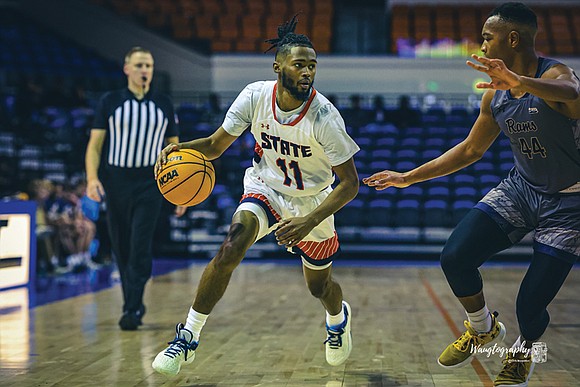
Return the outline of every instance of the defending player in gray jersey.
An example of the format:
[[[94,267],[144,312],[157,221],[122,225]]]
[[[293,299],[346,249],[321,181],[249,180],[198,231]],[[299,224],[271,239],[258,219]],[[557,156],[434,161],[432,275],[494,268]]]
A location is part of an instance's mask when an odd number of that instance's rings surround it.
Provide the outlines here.
[[[460,367],[472,361],[470,348],[492,345],[505,337],[505,326],[487,308],[483,292],[483,283],[478,269],[490,256],[511,246],[531,231],[535,231],[533,256],[517,296],[516,309],[520,334],[514,346],[519,350],[510,352],[504,361],[503,368],[494,382],[494,386],[527,386],[535,364],[531,355],[532,344],[541,337],[549,323],[548,304],[553,300],[580,254],[580,132],[578,126],[580,115],[580,81],[572,69],[559,62],[537,56],[534,42],[537,31],[537,19],[535,13],[522,3],[505,3],[493,10],[484,24],[482,32],[484,57],[473,55],[474,62],[468,62],[469,67],[488,75],[492,80],[476,84],[478,88],[487,89],[482,98],[480,113],[466,139],[439,157],[405,173],[382,171],[364,179],[364,183],[381,190],[391,186],[400,188],[455,172],[479,160],[501,132],[509,137],[516,165],[506,178],[476,205],[457,226],[447,242],[441,256],[441,265],[452,290],[465,309],[468,317],[467,330],[440,355],[437,363],[446,368]]]

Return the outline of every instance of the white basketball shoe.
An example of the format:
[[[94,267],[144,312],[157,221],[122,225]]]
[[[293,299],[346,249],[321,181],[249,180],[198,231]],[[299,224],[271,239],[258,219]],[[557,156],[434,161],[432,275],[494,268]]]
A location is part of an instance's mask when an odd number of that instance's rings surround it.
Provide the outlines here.
[[[180,371],[182,364],[188,364],[192,363],[195,357],[195,350],[199,343],[193,340],[193,333],[187,329],[186,330],[181,322],[176,325],[176,336],[174,340],[168,343],[168,347],[157,355],[152,364],[153,369],[158,372],[167,376],[176,376]]]
[[[348,358],[351,352],[352,348],[351,321],[351,307],[346,301],[342,301],[343,305],[345,317],[345,321],[341,325],[331,327],[326,325],[328,336],[324,343],[326,348],[326,359],[329,364],[333,366],[337,366],[345,362]]]

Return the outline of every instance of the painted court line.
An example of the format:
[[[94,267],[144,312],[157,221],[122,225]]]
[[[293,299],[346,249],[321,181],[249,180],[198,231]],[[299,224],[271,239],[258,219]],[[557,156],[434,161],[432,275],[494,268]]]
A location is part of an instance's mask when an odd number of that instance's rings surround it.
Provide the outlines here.
[[[421,280],[428,294],[446,322],[448,326],[452,332],[458,338],[462,333],[456,326],[453,320],[448,312],[431,286],[427,278],[423,275],[421,275]],[[474,357],[471,364],[479,378],[485,387],[493,387],[493,383],[490,377],[478,359]]]

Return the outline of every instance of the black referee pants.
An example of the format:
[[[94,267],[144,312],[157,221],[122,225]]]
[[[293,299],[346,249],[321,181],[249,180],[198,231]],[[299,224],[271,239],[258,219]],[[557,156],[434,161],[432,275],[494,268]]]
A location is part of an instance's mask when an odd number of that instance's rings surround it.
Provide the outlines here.
[[[152,168],[124,168],[106,167],[103,180],[106,196],[108,226],[113,254],[117,263],[121,279],[124,300],[123,311],[138,312],[143,306],[143,297],[145,286],[151,275],[152,269],[152,242],[163,199],[154,181]]]

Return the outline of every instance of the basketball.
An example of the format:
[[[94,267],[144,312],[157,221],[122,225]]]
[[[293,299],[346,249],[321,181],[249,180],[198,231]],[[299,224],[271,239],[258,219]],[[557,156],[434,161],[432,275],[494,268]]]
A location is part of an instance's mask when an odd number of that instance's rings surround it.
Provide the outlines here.
[[[178,150],[167,155],[167,162],[157,177],[157,185],[162,195],[172,204],[183,206],[194,206],[204,201],[211,193],[214,187],[215,181],[215,170],[212,164],[202,153],[195,150],[187,149]]]

